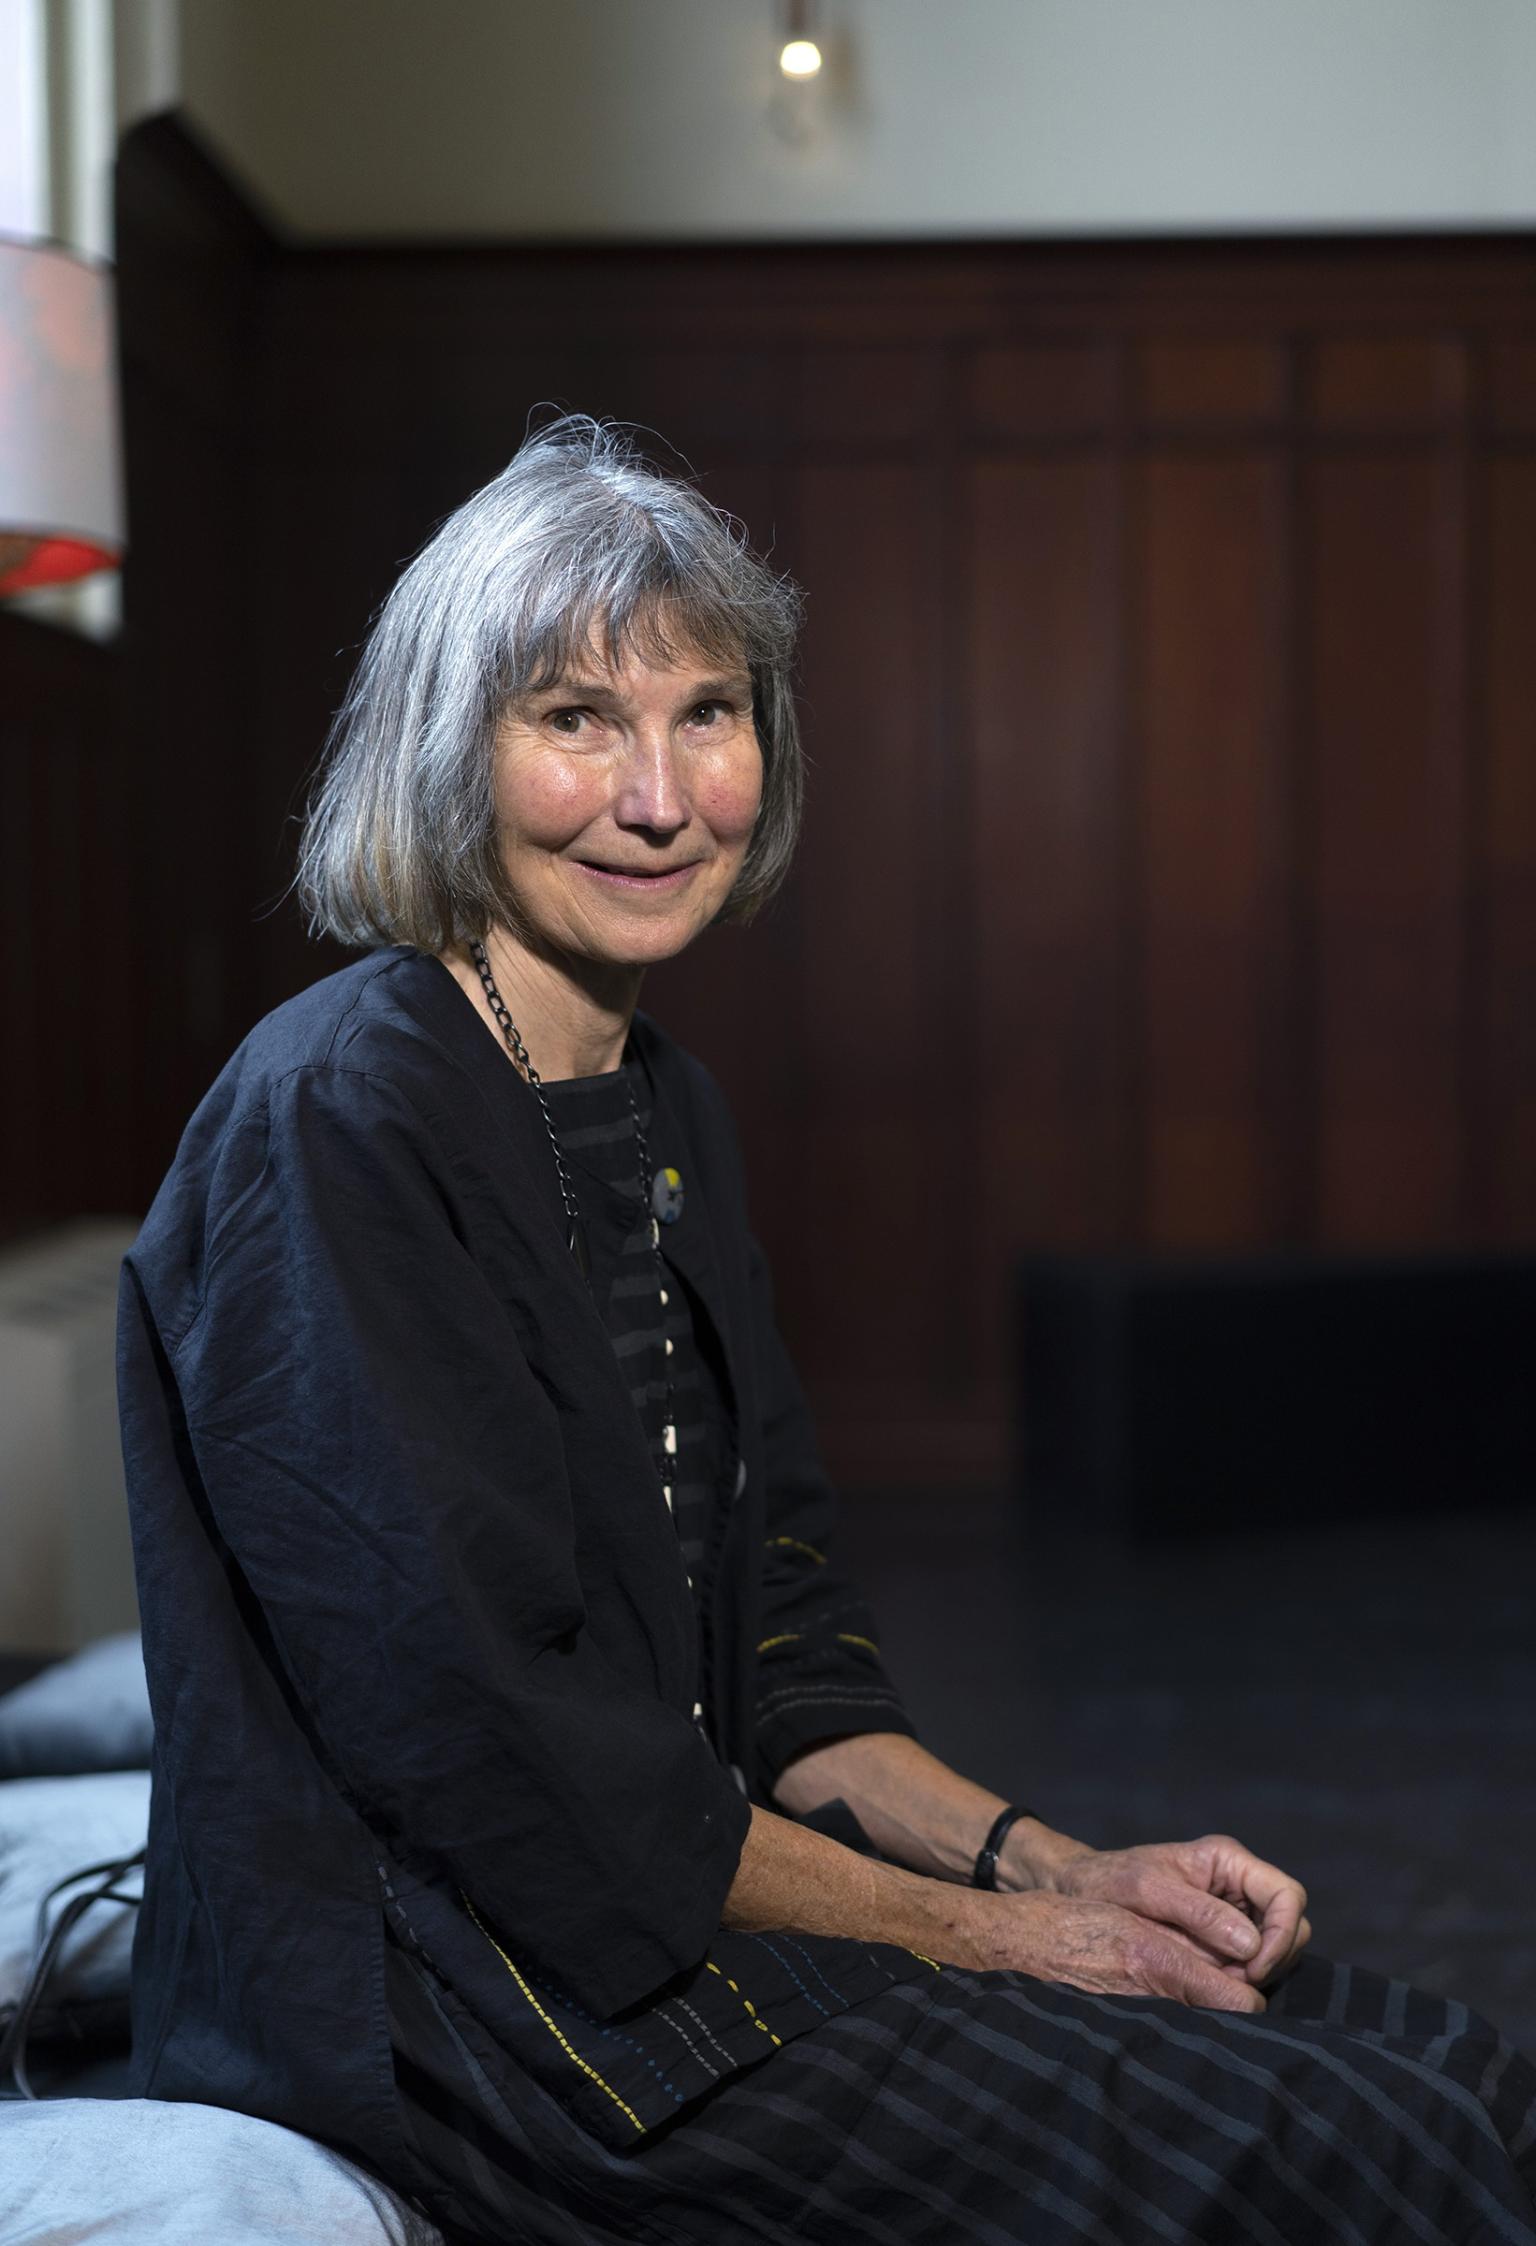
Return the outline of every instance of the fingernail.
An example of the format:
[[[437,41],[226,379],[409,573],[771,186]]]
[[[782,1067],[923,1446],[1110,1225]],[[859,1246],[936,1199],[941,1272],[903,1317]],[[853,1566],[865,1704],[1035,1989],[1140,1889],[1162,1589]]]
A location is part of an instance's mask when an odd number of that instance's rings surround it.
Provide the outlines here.
[[[1251,1958],[1257,1951],[1260,1945],[1261,1937],[1258,1931],[1249,1925],[1235,1930],[1234,1945],[1242,1956]]]

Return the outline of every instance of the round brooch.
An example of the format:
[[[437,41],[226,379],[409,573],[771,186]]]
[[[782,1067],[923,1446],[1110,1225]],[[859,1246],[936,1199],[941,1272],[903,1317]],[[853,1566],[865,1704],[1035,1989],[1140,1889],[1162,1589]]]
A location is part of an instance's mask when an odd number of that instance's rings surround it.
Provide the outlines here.
[[[663,1224],[675,1223],[682,1215],[684,1203],[684,1189],[680,1171],[667,1165],[656,1172],[652,1185],[651,1204],[653,1215]]]

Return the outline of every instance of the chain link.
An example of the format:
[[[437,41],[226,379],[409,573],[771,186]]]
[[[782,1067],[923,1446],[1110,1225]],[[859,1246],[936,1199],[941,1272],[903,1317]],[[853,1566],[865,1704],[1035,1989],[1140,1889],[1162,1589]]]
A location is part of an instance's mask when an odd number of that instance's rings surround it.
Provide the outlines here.
[[[585,1256],[575,1245],[582,1235],[580,1210],[540,1078],[519,1032],[492,977],[487,951],[483,942],[476,940],[469,946],[490,1007],[516,1064],[536,1095],[553,1154],[564,1207],[571,1231],[570,1242],[585,1270]]]

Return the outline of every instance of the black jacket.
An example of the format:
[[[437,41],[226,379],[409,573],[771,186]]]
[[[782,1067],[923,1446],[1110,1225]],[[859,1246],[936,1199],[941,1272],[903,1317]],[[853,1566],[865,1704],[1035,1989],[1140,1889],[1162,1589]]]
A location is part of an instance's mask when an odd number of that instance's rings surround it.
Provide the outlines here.
[[[721,1468],[700,1623],[646,1445],[594,1301],[566,1247],[549,1145],[536,1102],[441,963],[401,946],[333,974],[258,1024],[201,1103],[124,1269],[119,1361],[122,1428],[156,1737],[149,1871],[133,1969],[137,2092],[230,2105],[327,2138],[388,2170],[398,2147],[383,1987],[384,1918],[435,1962],[515,2081],[529,2072],[614,2144],[634,2136],[830,2012],[930,1965],[887,1946],[722,1934],[718,1923],[755,1800],[797,1744],[843,1731],[909,1730],[853,1590],[828,1554],[834,1508],[798,1387],[775,1334],[763,1260],[750,1240],[734,1133],[713,1080],[641,1016],[633,1042],[654,1086],[651,1155],[683,1172],[686,1206],[664,1242],[720,1371],[735,1441]],[[710,2036],[695,2065],[679,2034],[678,1998]]]

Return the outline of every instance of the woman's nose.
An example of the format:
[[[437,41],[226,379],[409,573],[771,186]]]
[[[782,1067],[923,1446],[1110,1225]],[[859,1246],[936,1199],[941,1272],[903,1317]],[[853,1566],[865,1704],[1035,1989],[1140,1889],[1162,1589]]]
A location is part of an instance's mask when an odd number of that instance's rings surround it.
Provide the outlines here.
[[[618,825],[671,836],[686,825],[691,815],[674,745],[667,731],[646,729],[633,736],[613,812]]]

